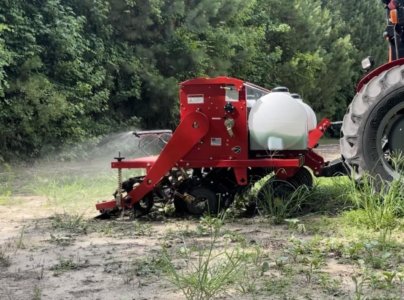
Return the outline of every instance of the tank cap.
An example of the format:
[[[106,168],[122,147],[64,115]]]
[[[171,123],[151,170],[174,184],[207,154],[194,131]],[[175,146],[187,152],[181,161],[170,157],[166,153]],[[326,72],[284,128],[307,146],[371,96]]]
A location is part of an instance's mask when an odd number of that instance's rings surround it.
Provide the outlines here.
[[[295,93],[291,94],[291,96],[292,98],[302,100],[302,98],[299,94]]]
[[[289,89],[286,87],[278,86],[280,87],[276,87],[271,90],[271,91],[275,93],[278,92],[289,93]]]

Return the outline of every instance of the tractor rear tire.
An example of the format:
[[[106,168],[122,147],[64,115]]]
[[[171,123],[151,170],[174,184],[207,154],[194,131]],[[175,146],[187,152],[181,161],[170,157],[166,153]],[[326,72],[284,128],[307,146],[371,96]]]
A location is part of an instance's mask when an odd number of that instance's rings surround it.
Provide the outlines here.
[[[390,181],[400,177],[400,172],[395,168],[391,158],[394,153],[404,153],[404,66],[397,66],[386,71],[374,78],[368,83],[357,93],[349,107],[343,121],[342,130],[343,137],[340,140],[341,152],[342,156],[352,175],[356,180],[360,180],[367,173],[379,179]]]

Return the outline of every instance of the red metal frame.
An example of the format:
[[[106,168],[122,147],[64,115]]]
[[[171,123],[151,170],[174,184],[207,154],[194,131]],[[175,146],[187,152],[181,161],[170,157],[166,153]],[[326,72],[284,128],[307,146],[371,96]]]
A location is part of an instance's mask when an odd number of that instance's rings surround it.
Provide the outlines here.
[[[239,79],[230,77],[222,76],[217,76],[219,77],[211,78],[197,78],[188,80],[181,83],[180,84],[181,87],[187,86],[204,85],[204,86],[209,85],[234,85],[239,91],[243,88],[244,84],[244,81]]]
[[[176,130],[174,134],[149,170],[145,178],[141,184],[130,192],[129,195],[133,204],[137,203],[141,199],[156,186],[168,171],[174,167],[176,163],[186,155],[206,134],[209,130],[209,123],[207,117],[203,114],[199,112],[191,112],[182,121]]]
[[[267,158],[265,159],[232,160],[210,160],[188,161],[181,160],[174,164],[173,167],[186,168],[201,168],[205,167],[208,168],[212,167],[225,168],[234,167],[253,168],[257,167],[268,168],[293,168],[302,166],[304,161],[302,158]],[[157,164],[157,160],[160,156],[150,156],[131,160],[111,163],[111,167],[115,169],[143,169],[150,170],[153,166]]]
[[[326,119],[322,120],[317,127],[309,133],[308,150],[298,151],[280,151],[272,156],[260,158],[250,158],[247,117],[246,95],[244,82],[238,79],[225,77],[219,77],[211,79],[200,78],[180,83],[180,104],[181,122],[159,156],[142,157],[137,159],[112,162],[111,167],[115,169],[146,169],[145,179],[129,193],[128,197],[122,200],[121,206],[129,208],[138,202],[155,188],[169,171],[174,168],[190,169],[195,168],[232,168],[238,184],[242,186],[248,185],[248,168],[272,168],[279,178],[286,179],[292,177],[303,165],[307,165],[318,174],[324,166],[324,160],[312,151],[324,133],[331,123]],[[96,204],[97,209],[102,212],[116,207],[116,200]],[[225,121],[228,117],[234,121],[233,136],[226,130]],[[235,110],[229,112],[224,109],[225,103],[230,103]],[[231,95],[238,99],[229,99],[228,90],[232,91]]]
[[[199,160],[202,158],[209,160],[244,160],[248,159],[249,148],[248,145],[248,130],[247,117],[246,94],[243,80],[226,77],[210,78],[199,78],[187,81],[180,84],[180,108],[181,120],[185,118],[194,111],[198,111],[208,116],[209,122],[209,131],[201,140],[199,144],[182,159],[187,160]],[[226,88],[233,87],[238,95],[237,101],[226,101]],[[232,118],[235,124],[233,128],[234,136],[229,135],[224,124],[226,118]],[[198,95],[204,98],[202,103],[189,103],[189,96]],[[234,113],[225,113],[224,106],[228,102],[234,107]],[[235,153],[234,149],[241,149]],[[213,141],[217,142],[216,146]]]
[[[309,132],[308,145],[308,149],[313,149],[318,145],[319,141],[327,130],[331,125],[331,121],[329,119],[325,118],[323,119],[322,119],[315,129],[314,129]]]

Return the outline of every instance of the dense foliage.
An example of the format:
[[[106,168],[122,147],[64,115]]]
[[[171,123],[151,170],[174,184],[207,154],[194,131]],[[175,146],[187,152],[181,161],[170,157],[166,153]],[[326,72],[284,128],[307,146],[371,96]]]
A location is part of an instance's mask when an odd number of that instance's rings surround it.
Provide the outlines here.
[[[359,64],[361,57],[372,54],[380,64],[388,54],[382,36],[385,15],[380,0],[347,1],[343,0],[216,0],[16,0],[0,0],[0,158],[23,157],[37,157],[48,151],[120,128],[134,125],[146,128],[173,127],[176,123],[178,82],[197,76],[229,75],[245,79],[269,88],[281,84],[302,95],[320,115],[337,119],[341,117],[352,97],[355,83],[361,75]]]

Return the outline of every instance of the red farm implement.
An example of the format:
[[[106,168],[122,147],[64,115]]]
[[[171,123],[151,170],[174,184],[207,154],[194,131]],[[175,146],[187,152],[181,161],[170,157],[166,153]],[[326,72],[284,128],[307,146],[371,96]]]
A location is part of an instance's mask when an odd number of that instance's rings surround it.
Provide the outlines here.
[[[252,150],[250,146],[252,140],[248,122],[253,106],[258,105],[258,99],[273,92],[235,78],[218,77],[213,79],[201,78],[187,81],[180,84],[180,124],[167,142],[159,155],[130,159],[119,157],[111,164],[112,168],[117,169],[119,174],[119,187],[115,194],[115,199],[97,204],[97,209],[104,214],[114,211],[133,209],[141,214],[148,213],[155,201],[174,201],[176,208],[194,214],[201,214],[205,212],[216,212],[221,208],[228,206],[233,200],[235,195],[254,184],[257,180],[271,173],[280,181],[295,187],[312,184],[312,172],[317,176],[334,173],[327,168],[323,158],[312,151],[330,124],[327,119],[322,120],[316,127],[307,132],[307,140],[304,149],[284,150],[262,149]],[[121,169],[145,169],[145,175],[131,178],[122,182]],[[166,130],[134,133],[138,136],[152,134],[156,135],[169,134]],[[282,93],[285,97],[294,98],[286,91],[281,89],[276,93]],[[332,170],[337,171],[338,167],[333,165]],[[299,105],[298,100],[292,99]],[[302,116],[306,123],[306,116]]]

